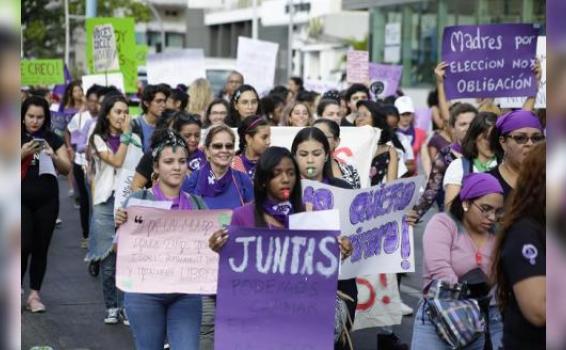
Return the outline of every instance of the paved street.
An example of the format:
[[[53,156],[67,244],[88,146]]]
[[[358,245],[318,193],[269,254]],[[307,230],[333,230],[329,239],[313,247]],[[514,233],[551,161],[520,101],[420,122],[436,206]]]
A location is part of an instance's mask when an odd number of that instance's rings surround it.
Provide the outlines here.
[[[22,349],[27,350],[36,345],[49,345],[56,350],[71,349],[89,350],[102,349],[134,349],[129,328],[122,325],[108,326],[103,323],[104,311],[100,280],[89,275],[87,271],[87,264],[82,261],[86,251],[79,247],[80,236],[79,211],[73,207],[72,201],[66,196],[67,190],[66,181],[60,178],[61,196],[60,218],[64,221],[55,231],[50,249],[48,270],[42,292],[43,300],[48,310],[43,314],[32,314],[23,310],[22,321]],[[423,225],[415,229],[416,274],[409,274],[403,279],[402,300],[415,309],[418,301],[417,289],[421,287],[422,255],[421,241]],[[354,345],[356,350],[375,350],[377,341],[376,328],[354,332]],[[412,330],[413,317],[405,317],[401,325],[394,327],[395,333],[409,344]],[[26,301],[22,298],[22,305]]]

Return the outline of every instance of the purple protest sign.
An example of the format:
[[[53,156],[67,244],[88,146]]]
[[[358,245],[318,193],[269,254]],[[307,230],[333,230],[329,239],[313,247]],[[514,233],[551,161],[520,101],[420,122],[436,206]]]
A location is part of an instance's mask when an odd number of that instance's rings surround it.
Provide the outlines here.
[[[400,83],[402,72],[403,67],[400,65],[388,65],[372,63],[369,63],[369,76],[372,83],[376,81],[383,83],[383,91],[377,95],[378,97],[383,98],[390,96],[395,95]]]
[[[334,313],[336,298],[339,258],[339,249],[336,241],[337,231],[273,230],[230,226],[229,231],[229,239],[220,254],[216,316],[215,349],[222,350],[306,349],[315,350],[327,350],[333,348]]]
[[[538,31],[530,24],[494,24],[492,25],[475,25],[445,27],[443,41],[442,60],[449,64],[446,73],[445,86],[447,99],[479,97],[501,97],[534,96],[537,92],[537,82],[532,70],[535,60]]]

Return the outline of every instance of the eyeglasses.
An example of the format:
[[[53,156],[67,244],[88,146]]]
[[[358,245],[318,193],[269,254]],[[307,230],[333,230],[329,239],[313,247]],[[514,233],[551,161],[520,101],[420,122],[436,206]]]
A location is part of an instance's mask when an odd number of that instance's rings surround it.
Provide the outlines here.
[[[210,115],[225,116],[227,115],[227,112],[225,111],[212,111],[211,110]]]
[[[507,137],[511,138],[518,144],[527,144],[530,139],[533,144],[535,144],[539,143],[545,140],[545,136],[542,134],[537,134],[530,136],[523,134],[517,134],[515,135],[507,135]]]
[[[472,204],[481,212],[484,217],[489,219],[493,218],[496,222],[500,222],[504,215],[504,210],[502,209],[496,209],[486,204],[479,205],[474,202]]]
[[[223,144],[221,143],[212,143],[210,147],[215,150],[220,150],[224,148],[224,149],[229,150],[234,150],[234,144],[232,143]]]

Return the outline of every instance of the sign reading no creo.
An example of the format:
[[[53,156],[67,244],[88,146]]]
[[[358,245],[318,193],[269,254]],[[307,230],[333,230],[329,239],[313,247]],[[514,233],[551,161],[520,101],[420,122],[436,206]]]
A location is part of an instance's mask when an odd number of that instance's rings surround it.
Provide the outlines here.
[[[36,60],[22,60],[20,65],[21,71],[21,85],[51,85],[62,84],[65,82],[64,75],[64,64],[62,59],[38,59]]]
[[[535,62],[537,39],[537,29],[530,24],[498,24],[494,25],[474,25],[446,27],[444,31],[442,53],[442,60],[448,63],[445,82],[446,94],[448,99],[481,97],[500,97],[533,96],[537,93],[537,84],[533,69]]]

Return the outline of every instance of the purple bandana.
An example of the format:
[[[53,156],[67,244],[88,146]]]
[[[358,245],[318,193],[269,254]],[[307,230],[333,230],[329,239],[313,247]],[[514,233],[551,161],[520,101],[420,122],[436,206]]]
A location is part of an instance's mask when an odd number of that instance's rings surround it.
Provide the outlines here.
[[[262,206],[263,210],[279,222],[285,226],[285,228],[288,228],[288,216],[294,213],[294,209],[292,205],[289,201],[281,202],[276,202],[270,199],[266,199]]]
[[[225,175],[217,180],[211,168],[210,163],[206,163],[199,171],[195,193],[204,197],[214,197],[223,193],[227,190],[232,180],[232,171],[230,167]]]
[[[242,154],[241,157],[240,157],[244,166],[245,170],[249,177],[253,179],[254,178],[257,162],[250,160],[244,155],[246,154]]]
[[[463,179],[463,183],[459,194],[461,201],[463,201],[475,199],[491,193],[499,193],[503,194],[503,190],[498,180],[493,176],[489,174],[485,173],[473,173],[467,176]]]
[[[161,201],[171,201],[172,203],[171,209],[176,210],[192,210],[192,205],[188,200],[186,195],[181,191],[178,197],[172,199],[165,196],[161,190],[158,182],[152,186],[152,192],[156,200]]]
[[[107,141],[107,143],[113,152],[114,153],[116,153],[120,145],[120,135],[109,135]]]
[[[413,145],[416,139],[416,135],[415,128],[412,126],[409,127],[409,128],[405,130],[400,128],[397,128],[397,131],[403,134],[411,137],[411,145]]]
[[[510,112],[498,118],[496,123],[496,127],[502,135],[506,135],[515,130],[528,127],[537,129],[541,130],[543,129],[539,119],[531,112],[520,109],[515,111]]]
[[[189,156],[187,160],[188,164],[188,168],[192,171],[198,170],[202,168],[207,161],[206,160],[206,156],[205,154],[202,150],[198,149],[195,151],[190,155]]]
[[[453,143],[452,145],[451,143],[451,150],[458,153],[462,154],[463,152],[463,150],[461,144],[457,143]]]

